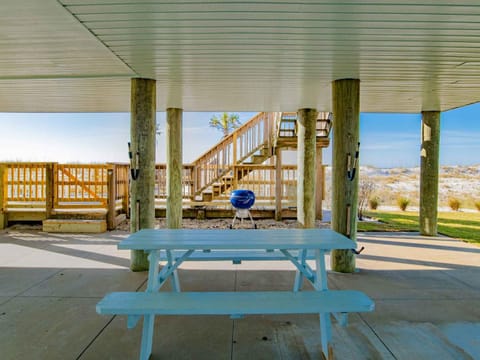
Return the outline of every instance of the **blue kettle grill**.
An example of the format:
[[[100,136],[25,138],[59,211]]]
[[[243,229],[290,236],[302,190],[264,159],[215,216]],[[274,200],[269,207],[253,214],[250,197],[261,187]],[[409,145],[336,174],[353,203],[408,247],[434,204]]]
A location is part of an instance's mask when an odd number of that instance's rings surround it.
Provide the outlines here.
[[[230,197],[230,201],[232,205],[236,210],[235,215],[233,219],[232,225],[230,226],[231,230],[234,227],[236,219],[239,218],[242,224],[244,218],[250,218],[253,228],[257,228],[256,224],[254,223],[253,219],[249,210],[254,204],[255,200],[255,196],[254,192],[250,190],[239,189],[232,191]]]

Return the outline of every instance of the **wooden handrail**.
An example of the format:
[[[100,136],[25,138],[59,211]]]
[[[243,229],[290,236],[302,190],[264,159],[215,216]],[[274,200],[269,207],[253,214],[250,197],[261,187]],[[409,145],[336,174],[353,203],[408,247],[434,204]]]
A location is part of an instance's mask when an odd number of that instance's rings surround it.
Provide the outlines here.
[[[269,148],[273,146],[275,134],[275,113],[270,113],[262,112],[257,114],[234,131],[222,139],[219,143],[203,154],[192,163],[194,167],[193,172],[195,177],[194,186],[194,193],[197,195],[219,180],[231,171],[233,166],[242,162],[251,156],[260,149],[265,146]]]

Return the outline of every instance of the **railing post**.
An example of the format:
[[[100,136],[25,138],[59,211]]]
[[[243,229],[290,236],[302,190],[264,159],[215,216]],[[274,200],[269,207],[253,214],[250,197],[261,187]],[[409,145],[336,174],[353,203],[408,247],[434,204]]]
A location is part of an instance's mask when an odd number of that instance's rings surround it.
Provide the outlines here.
[[[232,136],[233,136],[233,151],[232,157],[233,155],[232,164],[232,165],[236,165],[237,163],[238,154],[237,153],[237,134],[235,131]]]
[[[52,215],[55,202],[55,199],[57,195],[56,186],[56,168],[55,163],[47,163],[45,171],[45,203],[46,219],[49,219]]]
[[[233,189],[238,189],[238,180],[239,182],[238,173],[238,169],[236,164],[232,166],[233,176]]]
[[[7,226],[8,218],[7,211],[6,206],[7,208],[8,186],[8,170],[6,164],[0,164],[0,230],[3,229]]]
[[[114,230],[116,227],[116,220],[115,222],[116,216],[116,176],[115,165],[110,165],[107,171],[107,230]]]

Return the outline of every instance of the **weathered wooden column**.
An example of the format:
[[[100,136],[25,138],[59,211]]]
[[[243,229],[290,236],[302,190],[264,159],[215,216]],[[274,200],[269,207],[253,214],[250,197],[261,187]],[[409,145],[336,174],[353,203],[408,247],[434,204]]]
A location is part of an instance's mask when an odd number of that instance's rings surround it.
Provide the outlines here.
[[[439,172],[439,152],[440,130],[440,111],[426,111],[422,113],[422,129],[421,133],[422,139],[421,150],[420,193],[420,212],[419,219],[421,235],[433,236],[437,235],[438,180]]]
[[[282,197],[283,193],[282,188],[283,188],[282,183],[282,150],[278,146],[275,150],[275,221],[282,221]]]
[[[155,197],[154,193],[155,181],[155,157],[156,111],[156,81],[151,79],[135,78],[131,80],[131,145],[130,150],[132,154],[131,165],[132,172],[131,185],[131,214],[130,218],[131,222],[131,232],[135,232],[141,229],[154,228],[155,216]],[[134,271],[141,271],[148,270],[148,261],[147,256],[144,251],[131,250],[131,269]]]
[[[332,192],[332,229],[347,236],[353,240],[356,240],[357,222],[358,184],[359,172],[358,157],[359,127],[359,112],[360,83],[359,79],[343,79],[332,82],[333,127]],[[331,264],[332,270],[351,274],[355,269],[355,256],[350,250],[333,250],[331,257]]]
[[[315,218],[318,220],[322,220],[323,216],[322,212],[323,210],[322,204],[323,200],[324,188],[324,168],[322,162],[322,148],[318,147],[316,150],[316,179],[315,202]]]
[[[56,167],[56,163],[47,163],[45,170],[45,196],[46,200],[45,205],[46,211],[45,215],[46,219],[51,218],[54,208],[55,202],[55,183]]]
[[[166,141],[167,149],[166,153],[167,167],[167,191],[166,216],[167,228],[182,228],[182,170],[183,166],[182,161],[182,122],[183,110],[175,108],[167,108],[166,135]]]
[[[7,169],[8,171],[7,166],[6,164],[0,164],[0,230],[4,229],[7,225],[8,219],[6,210],[7,198]]]
[[[318,113],[316,109],[300,109],[297,113],[297,219],[300,225],[304,228],[311,228],[315,227],[315,188],[316,172],[315,168],[316,164],[316,124]]]
[[[116,227],[116,169],[116,165],[110,163],[107,173],[107,192],[108,196],[107,201],[107,230],[114,230]]]

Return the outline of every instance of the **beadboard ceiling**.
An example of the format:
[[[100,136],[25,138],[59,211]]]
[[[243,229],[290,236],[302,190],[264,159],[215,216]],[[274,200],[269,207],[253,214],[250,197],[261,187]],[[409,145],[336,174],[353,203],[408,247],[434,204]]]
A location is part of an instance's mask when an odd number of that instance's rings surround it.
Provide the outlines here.
[[[0,0],[0,112],[65,112],[130,111],[130,77],[153,78],[157,80],[157,106],[159,111],[171,107],[179,107],[187,111],[295,111],[300,108],[313,107],[323,111],[331,111],[331,81],[343,78],[361,79],[361,112],[419,112],[423,110],[445,110],[480,101],[480,1],[408,0],[397,1],[379,0],[312,0],[232,1],[185,0],[173,1],[81,0]]]

